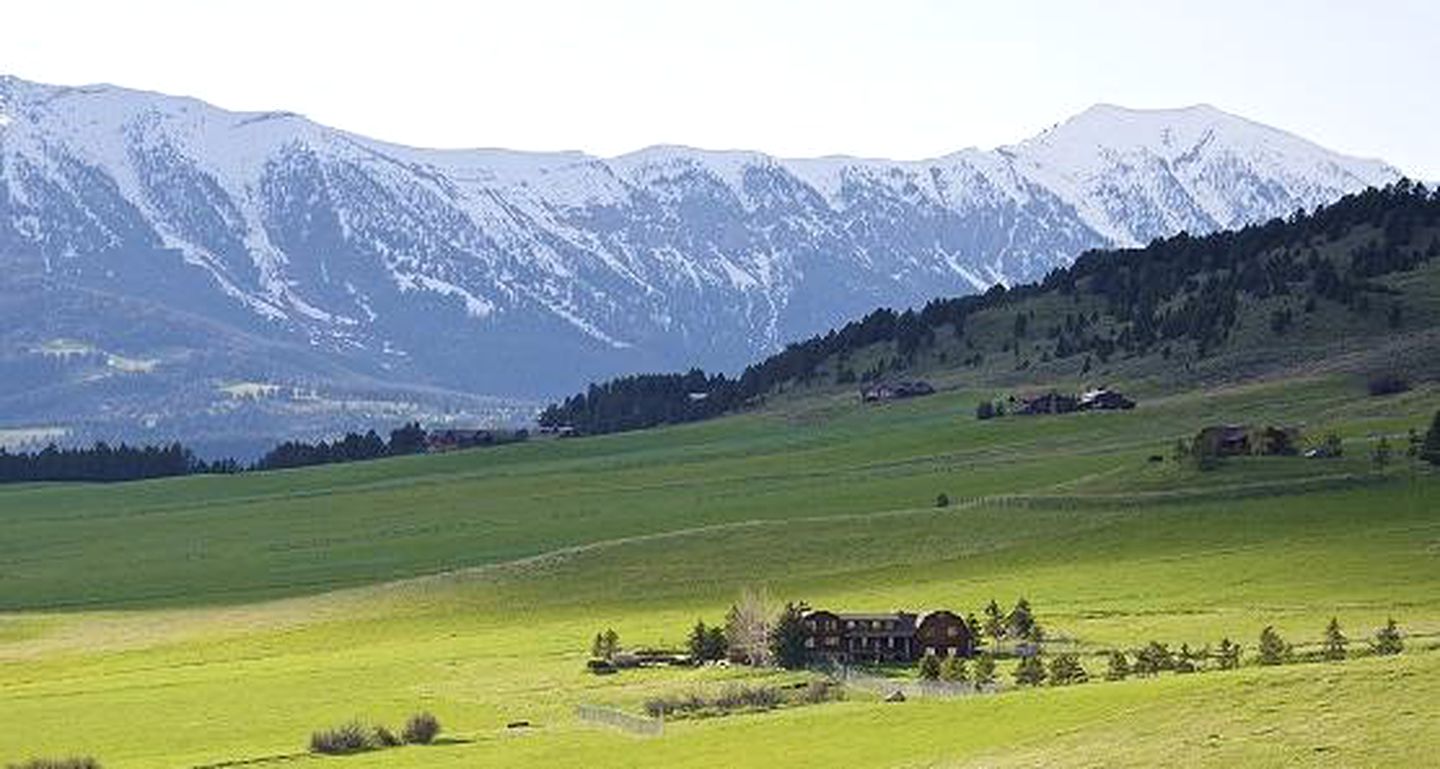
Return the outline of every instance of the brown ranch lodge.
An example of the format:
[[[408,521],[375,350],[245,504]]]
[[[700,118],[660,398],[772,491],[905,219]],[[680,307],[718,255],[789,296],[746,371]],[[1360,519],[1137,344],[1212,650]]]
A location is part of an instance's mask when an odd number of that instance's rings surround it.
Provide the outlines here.
[[[963,617],[949,610],[936,610],[921,616],[914,613],[899,611],[891,613],[839,613],[823,610],[813,610],[804,615],[803,622],[806,632],[806,648],[812,658],[838,663],[879,662],[914,662],[926,654],[967,657],[973,655],[975,647],[974,639]]]

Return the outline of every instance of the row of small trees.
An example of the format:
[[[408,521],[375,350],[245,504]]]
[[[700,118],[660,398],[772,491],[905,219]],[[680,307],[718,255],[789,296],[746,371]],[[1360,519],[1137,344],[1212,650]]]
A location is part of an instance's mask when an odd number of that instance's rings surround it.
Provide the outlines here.
[[[1105,680],[1118,681],[1132,677],[1152,677],[1164,672],[1183,674],[1199,672],[1209,669],[1234,670],[1243,664],[1242,646],[1225,637],[1213,652],[1208,646],[1197,651],[1183,643],[1177,652],[1165,644],[1153,641],[1134,651],[1113,650],[1109,653]],[[1340,661],[1350,658],[1350,641],[1343,632],[1337,618],[1332,618],[1326,628],[1319,653],[1297,656],[1292,645],[1271,625],[1261,631],[1253,660],[1256,665],[1272,666],[1313,659]],[[1076,654],[1062,653],[1050,658],[1048,665],[1041,654],[1021,658],[1012,674],[1015,682],[1019,686],[1068,685],[1086,682],[1091,678]],[[1392,617],[1369,641],[1369,652],[1376,655],[1393,655],[1402,652],[1405,644],[1398,626]],[[965,681],[962,661],[958,675],[952,672],[955,666],[948,660],[941,662],[929,654],[920,667],[921,677]],[[988,683],[977,675],[973,680],[977,683]]]

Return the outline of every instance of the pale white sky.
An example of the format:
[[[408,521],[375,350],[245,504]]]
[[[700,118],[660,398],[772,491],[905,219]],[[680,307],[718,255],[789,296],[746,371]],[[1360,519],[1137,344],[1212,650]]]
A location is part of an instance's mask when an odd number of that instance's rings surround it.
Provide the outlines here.
[[[608,156],[656,143],[760,150],[791,157],[837,153],[903,158],[931,157],[970,146],[989,147],[1022,139],[1099,101],[1135,107],[1180,106],[1202,102],[1301,134],[1338,151],[1386,159],[1415,177],[1440,180],[1440,2],[1289,0],[928,2],[923,0],[659,2],[502,2],[251,0],[245,2],[13,0],[0,6],[0,72],[61,85],[102,82],[198,97],[231,109],[290,109],[330,125],[397,142],[420,146],[583,150]]]

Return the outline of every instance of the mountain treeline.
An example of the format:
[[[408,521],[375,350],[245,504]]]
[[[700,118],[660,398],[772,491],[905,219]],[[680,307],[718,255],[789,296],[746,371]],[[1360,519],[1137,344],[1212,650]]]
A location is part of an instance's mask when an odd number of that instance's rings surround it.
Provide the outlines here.
[[[1041,296],[1089,297],[1104,309],[1070,314],[1048,328],[1031,328],[1030,314],[1017,312],[1002,351],[1019,352],[1019,339],[1050,339],[1045,356],[1060,359],[1081,355],[1107,362],[1113,356],[1170,355],[1173,345],[1188,344],[1201,359],[1213,353],[1231,337],[1246,299],[1293,295],[1302,312],[1313,312],[1319,302],[1334,302],[1355,313],[1382,312],[1393,329],[1404,324],[1404,310],[1398,302],[1385,303],[1393,291],[1371,279],[1414,268],[1440,255],[1440,241],[1432,231],[1440,222],[1440,193],[1405,179],[1394,184],[1349,195],[1328,206],[1236,230],[1196,237],[1184,232],[1137,249],[1097,250],[1082,254],[1071,267],[1055,269],[1040,282],[1007,289],[998,285],[981,294],[931,301],[918,310],[878,309],[855,322],[791,345],[732,378],[695,369],[682,374],[642,374],[613,379],[545,408],[540,417],[541,426],[597,434],[705,419],[740,408],[788,383],[810,383],[821,375],[827,362],[840,361],[836,383],[871,380],[886,374],[882,366],[857,374],[842,365],[852,354],[877,343],[893,343],[895,367],[904,367],[935,344],[938,332],[945,326],[971,351],[959,364],[979,366],[984,354],[965,331],[975,313],[1004,309]],[[1323,248],[1368,227],[1374,233],[1338,260]],[[1295,319],[1289,305],[1269,316],[1269,332],[1283,336]]]
[[[238,467],[232,459],[209,463],[198,459],[191,450],[178,443],[160,446],[130,446],[123,443],[113,446],[105,442],[98,442],[87,448],[60,448],[52,444],[39,451],[11,453],[0,447],[0,483],[48,481],[122,481],[201,473],[232,472]]]
[[[417,423],[410,423],[391,431],[388,442],[372,429],[363,434],[351,432],[341,438],[328,442],[323,440],[312,443],[291,440],[281,443],[264,455],[251,467],[255,470],[273,470],[342,462],[363,461],[385,457],[422,453],[426,447],[427,432]]]
[[[371,429],[363,434],[351,432],[334,441],[285,441],[248,466],[231,458],[208,462],[197,457],[192,450],[179,443],[156,446],[130,446],[124,443],[114,446],[102,441],[87,448],[60,448],[53,443],[38,451],[12,453],[0,447],[0,483],[55,481],[62,482],[114,482],[197,474],[222,474],[272,470],[421,453],[426,450],[428,433],[417,423],[409,423],[390,432],[388,442]]]

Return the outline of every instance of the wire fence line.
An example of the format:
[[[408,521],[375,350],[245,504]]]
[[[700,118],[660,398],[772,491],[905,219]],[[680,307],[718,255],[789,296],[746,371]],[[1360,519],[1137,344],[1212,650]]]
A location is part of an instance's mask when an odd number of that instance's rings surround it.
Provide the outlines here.
[[[576,715],[580,720],[590,723],[618,729],[634,734],[645,736],[662,736],[664,729],[663,718],[657,719],[632,714],[615,708],[589,704],[581,704],[576,707]]]
[[[978,685],[970,682],[956,682],[921,680],[901,680],[878,676],[849,667],[840,667],[832,673],[839,682],[848,687],[868,691],[886,697],[899,693],[907,699],[920,698],[956,698],[996,693],[999,687],[995,684]]]

